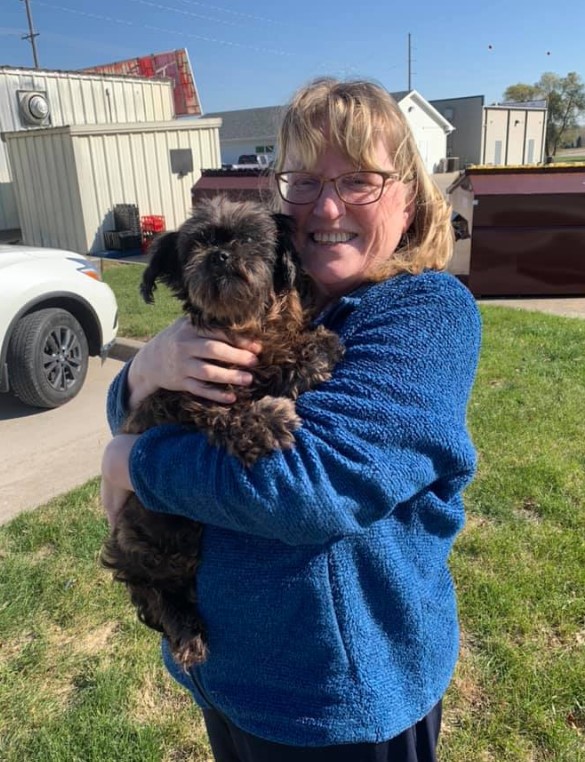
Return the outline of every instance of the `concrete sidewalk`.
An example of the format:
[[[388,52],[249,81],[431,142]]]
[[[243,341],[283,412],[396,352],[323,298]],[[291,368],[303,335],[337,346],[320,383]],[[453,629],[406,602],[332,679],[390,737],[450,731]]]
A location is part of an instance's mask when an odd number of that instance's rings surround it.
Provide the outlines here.
[[[122,361],[110,357],[102,364],[99,358],[91,358],[86,381],[79,395],[64,406],[50,410],[27,407],[10,394],[0,394],[0,523],[4,523],[22,511],[32,509],[69,490],[84,483],[99,474],[103,449],[111,437],[104,412],[108,386],[123,365]]]
[[[514,298],[505,298],[495,297],[477,300],[479,304],[516,308],[525,310],[545,313],[564,317],[585,318],[585,297],[569,297],[547,298],[534,297]]]

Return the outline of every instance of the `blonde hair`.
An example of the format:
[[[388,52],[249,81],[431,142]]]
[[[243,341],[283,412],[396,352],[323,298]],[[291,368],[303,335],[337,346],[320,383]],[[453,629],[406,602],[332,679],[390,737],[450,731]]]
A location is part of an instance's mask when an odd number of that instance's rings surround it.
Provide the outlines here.
[[[444,270],[452,254],[454,241],[450,207],[427,173],[417,148],[410,128],[398,105],[385,89],[372,82],[359,80],[343,81],[332,78],[318,78],[296,92],[285,111],[279,131],[275,172],[286,171],[286,162],[292,157],[299,158],[307,169],[314,166],[325,149],[330,146],[344,154],[357,168],[376,169],[375,153],[379,140],[383,142],[402,181],[407,184],[414,207],[414,220],[398,246],[369,276],[370,280],[379,281],[401,272],[419,273],[426,269]]]

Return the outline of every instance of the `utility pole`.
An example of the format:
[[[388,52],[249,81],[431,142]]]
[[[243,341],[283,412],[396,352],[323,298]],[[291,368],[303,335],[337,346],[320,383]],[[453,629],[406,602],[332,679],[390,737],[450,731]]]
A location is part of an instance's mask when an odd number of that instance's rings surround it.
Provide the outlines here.
[[[411,61],[412,63],[411,54],[411,33],[408,33],[408,91],[412,90],[412,78]]]
[[[40,35],[34,31],[32,16],[30,8],[29,0],[24,0],[27,14],[29,30],[29,35],[23,35],[22,39],[30,41],[32,47],[34,63],[36,69],[40,69],[39,65],[36,46],[35,38]]]

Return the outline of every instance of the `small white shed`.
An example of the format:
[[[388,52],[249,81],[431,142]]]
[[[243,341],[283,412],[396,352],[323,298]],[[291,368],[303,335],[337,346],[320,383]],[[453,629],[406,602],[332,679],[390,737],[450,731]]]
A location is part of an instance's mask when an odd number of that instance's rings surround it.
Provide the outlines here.
[[[30,69],[0,66],[0,132],[27,131],[70,125],[137,123],[170,120],[174,118],[173,83],[168,79],[154,79],[73,72]],[[17,211],[11,172],[5,146],[0,142],[0,231],[20,227]]]
[[[455,128],[425,99],[415,90],[411,90],[398,100],[398,105],[405,116],[413,133],[419,152],[428,172],[433,173],[442,171],[444,161],[447,155],[447,137]]]
[[[103,232],[114,228],[113,207],[118,204],[136,204],[140,215],[164,215],[167,229],[175,229],[188,217],[191,205],[190,190],[201,175],[201,168],[220,168],[219,119],[200,119],[182,122],[174,121],[141,124],[74,126],[3,134],[13,171],[23,242],[30,245],[57,247],[84,253],[96,253],[105,249]]]

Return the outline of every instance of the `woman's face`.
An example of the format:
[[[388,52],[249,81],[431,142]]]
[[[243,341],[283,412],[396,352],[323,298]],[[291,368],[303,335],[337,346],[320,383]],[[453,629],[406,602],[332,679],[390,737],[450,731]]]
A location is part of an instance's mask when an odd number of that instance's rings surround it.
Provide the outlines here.
[[[297,228],[296,242],[304,267],[325,299],[346,294],[365,281],[374,264],[391,256],[395,250],[403,233],[410,227],[414,213],[414,204],[409,197],[407,186],[403,182],[388,180],[382,196],[377,202],[360,206],[344,204],[337,194],[333,183],[326,183],[319,198],[313,204],[297,205],[283,202],[283,211],[295,219]],[[315,166],[305,167],[293,158],[286,162],[286,170],[298,170],[309,171],[324,178],[330,178],[359,169],[343,154],[329,147],[320,157]],[[387,150],[380,140],[375,153],[377,164],[376,169],[392,172],[394,168]]]

